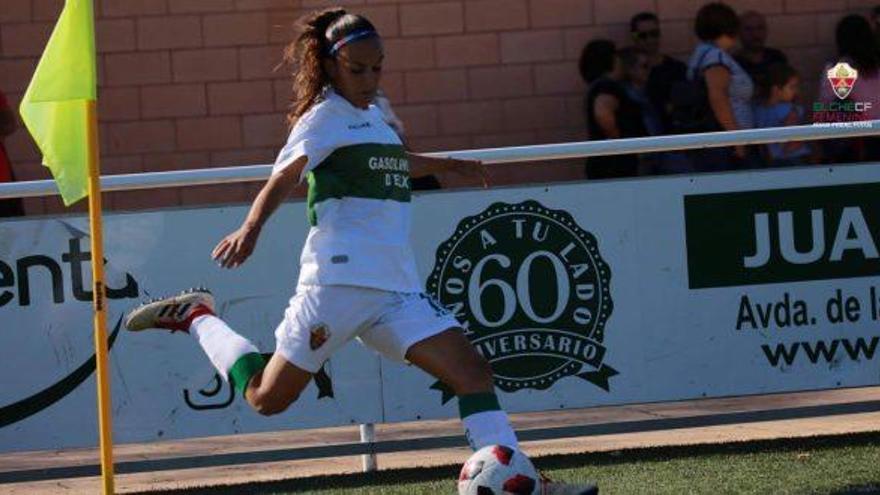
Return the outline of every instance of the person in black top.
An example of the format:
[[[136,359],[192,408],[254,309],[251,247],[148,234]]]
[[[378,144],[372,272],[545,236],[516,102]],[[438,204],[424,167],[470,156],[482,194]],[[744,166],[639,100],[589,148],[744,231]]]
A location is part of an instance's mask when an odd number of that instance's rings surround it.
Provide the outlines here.
[[[741,27],[740,32],[740,40],[743,47],[733,57],[750,76],[758,88],[767,86],[768,69],[774,64],[787,64],[788,60],[784,53],[777,49],[765,46],[767,35],[767,27],[766,20],[762,14],[754,11],[747,11],[740,16]]]
[[[659,113],[664,133],[669,132],[670,124],[670,91],[674,84],[685,80],[687,67],[683,62],[664,54],[660,51],[661,39],[661,33],[659,20],[656,14],[649,12],[642,12],[633,16],[630,21],[630,33],[632,38],[633,46],[646,54],[650,68],[648,79],[645,90],[649,99]]]
[[[589,140],[599,140],[646,136],[640,104],[630,97],[622,83],[626,77],[623,65],[620,60],[613,42],[606,40],[594,40],[586,45],[581,55],[580,66],[582,76],[589,86],[584,104],[585,118],[588,128]],[[593,157],[587,159],[586,174],[589,179],[598,179],[637,176],[639,163],[638,154]]]

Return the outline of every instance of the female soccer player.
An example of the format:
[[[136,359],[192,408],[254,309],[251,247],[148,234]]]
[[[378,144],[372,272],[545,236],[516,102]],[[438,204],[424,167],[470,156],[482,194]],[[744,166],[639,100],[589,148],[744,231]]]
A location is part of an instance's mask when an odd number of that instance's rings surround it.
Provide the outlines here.
[[[308,180],[307,214],[311,227],[302,252],[297,290],[275,332],[277,349],[266,364],[255,346],[214,315],[213,297],[205,290],[192,291],[141,306],[128,315],[125,326],[133,332],[153,327],[187,332],[195,337],[221,375],[226,377],[256,411],[265,416],[282,412],[295,400],[334,351],[355,337],[389,358],[409,361],[449,386],[457,393],[461,416],[469,442],[474,449],[495,444],[517,447],[517,438],[495,394],[491,367],[463,335],[454,317],[421,291],[421,283],[408,241],[410,218],[409,177],[447,171],[485,180],[485,173],[480,162],[433,158],[406,152],[395,132],[384,121],[380,110],[371,103],[378,89],[384,55],[380,36],[368,19],[331,8],[299,20],[300,36],[285,50],[285,57],[295,68],[290,138],[279,154],[270,179],[258,195],[241,227],[221,240],[211,254],[222,267],[235,268],[246,261],[255,248],[262,226],[281,202],[301,180]],[[594,486],[577,487],[549,482],[553,493],[593,493]]]

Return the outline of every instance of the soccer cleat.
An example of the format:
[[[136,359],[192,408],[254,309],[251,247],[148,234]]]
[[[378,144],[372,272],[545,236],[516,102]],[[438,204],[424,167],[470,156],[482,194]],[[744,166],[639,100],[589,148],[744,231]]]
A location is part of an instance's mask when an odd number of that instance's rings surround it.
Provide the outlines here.
[[[188,332],[190,325],[196,317],[208,314],[214,315],[214,299],[210,291],[204,288],[194,288],[182,292],[178,295],[149,301],[131,311],[126,318],[125,325],[129,331],[139,331],[154,328]]]
[[[572,484],[561,482],[554,482],[544,477],[542,479],[542,495],[598,495],[599,491],[597,485],[589,483],[587,484]]]

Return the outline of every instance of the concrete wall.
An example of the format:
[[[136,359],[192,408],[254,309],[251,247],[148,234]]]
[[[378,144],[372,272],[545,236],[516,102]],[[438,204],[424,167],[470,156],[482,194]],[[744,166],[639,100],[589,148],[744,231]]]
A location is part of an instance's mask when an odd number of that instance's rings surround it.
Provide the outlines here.
[[[584,89],[575,64],[584,42],[602,36],[626,44],[629,16],[642,10],[656,11],[662,20],[665,51],[684,58],[693,46],[692,19],[703,0],[361,0],[334,2],[319,0],[96,0],[100,87],[100,110],[103,169],[105,174],[211,167],[271,162],[286,133],[283,117],[288,99],[288,73],[273,70],[291,33],[291,21],[304,12],[339,3],[372,19],[386,38],[387,60],[383,86],[408,127],[412,145],[416,150],[443,150],[569,141],[585,138],[581,104]],[[832,59],[834,25],[845,13],[865,11],[876,2],[848,0],[745,0],[729,2],[738,10],[756,9],[768,15],[771,45],[783,49],[805,77],[810,101],[825,61]],[[60,0],[3,0],[0,9],[0,87],[17,106],[64,1]],[[251,199],[257,184],[108,194],[107,206],[119,209]],[[6,142],[20,180],[48,178],[27,133],[22,129]],[[560,179],[581,177],[581,167],[570,162],[538,170],[524,165],[504,167],[495,174],[500,183],[535,178]],[[57,199],[27,200],[30,213],[52,213],[60,209]]]

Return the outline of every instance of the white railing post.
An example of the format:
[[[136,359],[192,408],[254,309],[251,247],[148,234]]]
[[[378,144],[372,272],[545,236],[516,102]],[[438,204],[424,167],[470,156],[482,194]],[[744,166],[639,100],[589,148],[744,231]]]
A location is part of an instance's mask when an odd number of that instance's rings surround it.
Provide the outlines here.
[[[360,443],[372,445],[375,441],[375,425],[372,423],[368,423],[364,424],[360,424]],[[362,455],[362,468],[363,472],[373,472],[377,470],[377,455],[373,452]]]

